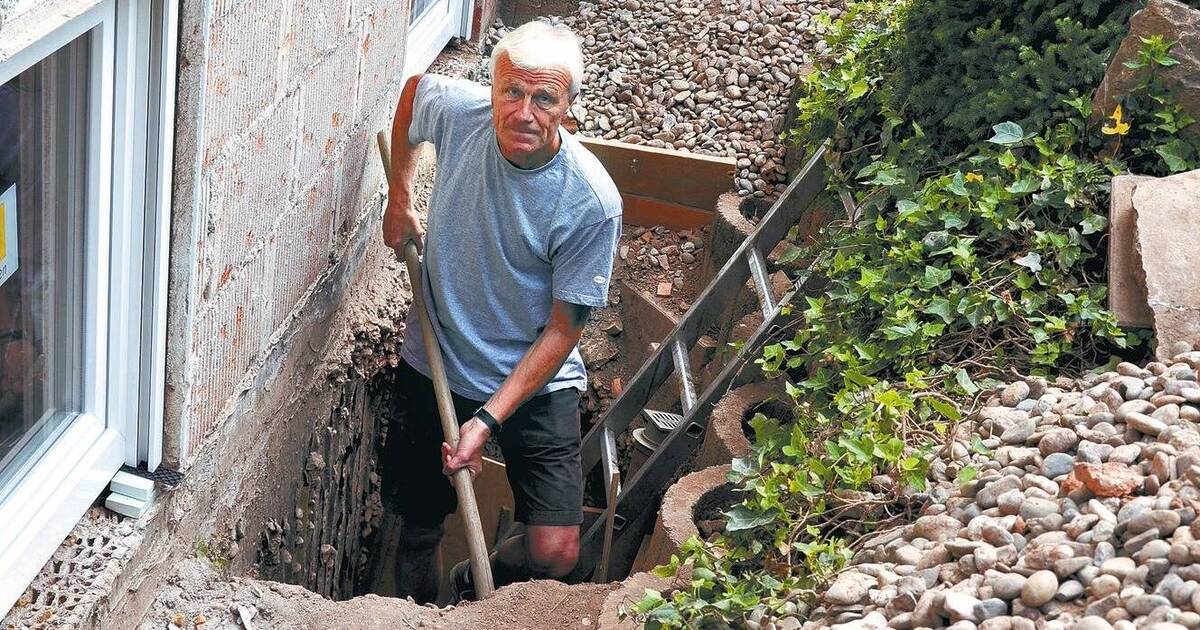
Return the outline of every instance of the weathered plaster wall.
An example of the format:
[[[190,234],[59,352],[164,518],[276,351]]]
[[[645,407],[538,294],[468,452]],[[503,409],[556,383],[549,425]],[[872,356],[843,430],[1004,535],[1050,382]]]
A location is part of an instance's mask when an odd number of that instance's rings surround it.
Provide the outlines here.
[[[245,414],[273,383],[259,373],[271,370],[267,361],[289,338],[310,303],[314,286],[342,257],[357,255],[348,248],[358,234],[376,230],[384,179],[373,144],[375,132],[388,126],[399,91],[409,4],[379,0],[185,0],[182,5],[173,228],[171,250],[165,449],[168,463],[187,469],[218,427]],[[284,347],[283,353],[306,351],[293,345]],[[358,263],[350,260],[346,270],[353,273]]]

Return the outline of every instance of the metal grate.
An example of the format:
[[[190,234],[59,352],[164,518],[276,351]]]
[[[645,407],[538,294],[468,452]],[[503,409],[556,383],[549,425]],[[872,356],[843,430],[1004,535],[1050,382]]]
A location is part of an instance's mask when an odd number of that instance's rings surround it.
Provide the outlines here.
[[[658,410],[644,409],[642,414],[649,427],[653,427],[660,436],[664,436],[670,433],[683,423],[684,419],[683,415]]]
[[[170,490],[177,486],[182,480],[183,476],[180,472],[161,465],[153,472],[147,470],[143,462],[136,468],[126,465],[121,468],[122,471],[160,483],[165,489]]]

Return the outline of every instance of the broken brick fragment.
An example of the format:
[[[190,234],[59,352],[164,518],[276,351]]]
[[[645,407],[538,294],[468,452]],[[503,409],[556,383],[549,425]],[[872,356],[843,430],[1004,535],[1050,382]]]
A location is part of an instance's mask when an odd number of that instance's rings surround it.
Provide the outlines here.
[[[1100,464],[1084,462],[1077,462],[1071,474],[1094,494],[1099,497],[1120,497],[1130,494],[1142,486],[1144,480],[1142,474],[1134,468],[1118,462],[1107,462]]]

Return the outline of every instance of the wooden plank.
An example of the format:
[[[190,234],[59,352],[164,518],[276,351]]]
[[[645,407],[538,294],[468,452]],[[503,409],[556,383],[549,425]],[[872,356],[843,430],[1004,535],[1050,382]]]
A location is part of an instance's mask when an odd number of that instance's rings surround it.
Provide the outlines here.
[[[600,139],[579,136],[579,141],[600,160],[622,193],[652,198],[694,208],[713,209],[719,195],[732,189],[732,177],[736,170],[736,161],[731,158],[714,157]]]
[[[623,222],[644,227],[664,226],[676,230],[695,228],[711,224],[715,213],[710,211],[633,194],[623,193]]]

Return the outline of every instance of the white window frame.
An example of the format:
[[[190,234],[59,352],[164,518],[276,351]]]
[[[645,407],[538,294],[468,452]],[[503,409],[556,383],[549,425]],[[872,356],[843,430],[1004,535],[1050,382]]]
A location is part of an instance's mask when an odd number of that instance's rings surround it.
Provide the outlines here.
[[[55,437],[17,470],[11,483],[0,491],[0,611],[8,610],[123,464],[147,463],[152,471],[161,459],[163,375],[165,358],[166,270],[169,229],[178,0],[98,0],[90,9],[60,25],[0,63],[1,85],[89,31],[92,35],[89,65],[87,127],[88,141],[84,263],[81,409]]]
[[[403,75],[405,79],[415,74],[423,72],[429,67],[452,37],[469,37],[474,5],[474,0],[435,0],[434,4],[421,15],[410,17]]]

